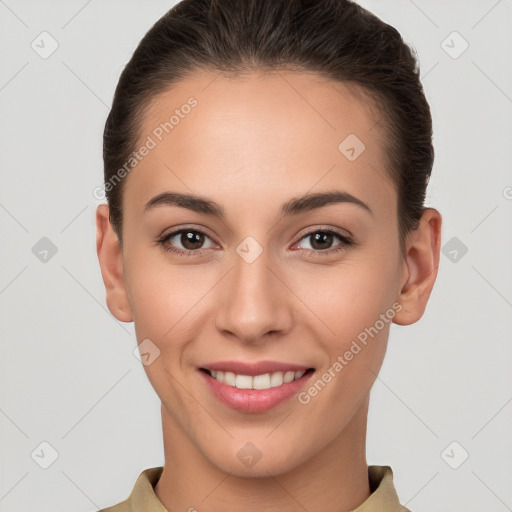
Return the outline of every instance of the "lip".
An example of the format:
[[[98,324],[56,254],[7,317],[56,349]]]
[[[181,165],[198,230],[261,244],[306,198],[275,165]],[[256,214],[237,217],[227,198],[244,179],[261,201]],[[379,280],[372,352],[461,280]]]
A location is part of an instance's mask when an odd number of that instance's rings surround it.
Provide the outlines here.
[[[303,388],[314,373],[314,369],[308,366],[266,361],[259,363],[224,362],[206,365],[198,370],[201,377],[211,392],[224,404],[238,411],[248,413],[259,413],[267,411],[279,405],[298,393]],[[229,371],[234,373],[253,376],[261,374],[277,372],[310,370],[297,380],[264,390],[246,389],[240,389],[218,381],[204,370]]]
[[[255,363],[231,361],[221,361],[203,365],[200,368],[217,371],[226,371],[238,374],[252,376],[282,371],[282,372],[291,371],[305,371],[312,367],[283,362],[271,361],[263,361]]]

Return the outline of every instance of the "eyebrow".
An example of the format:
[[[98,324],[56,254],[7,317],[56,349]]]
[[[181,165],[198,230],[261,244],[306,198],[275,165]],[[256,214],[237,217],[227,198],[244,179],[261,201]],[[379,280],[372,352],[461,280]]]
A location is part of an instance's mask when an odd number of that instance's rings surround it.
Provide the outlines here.
[[[283,204],[281,208],[281,217],[286,217],[299,214],[317,209],[330,204],[339,203],[346,203],[355,204],[373,215],[372,211],[368,205],[354,196],[346,192],[336,190],[311,194],[307,194],[301,197],[294,198]],[[193,194],[186,194],[174,192],[164,192],[154,197],[147,202],[144,208],[145,212],[160,206],[176,206],[192,210],[196,212],[214,216],[224,220],[226,216],[224,208],[219,204],[207,198]]]

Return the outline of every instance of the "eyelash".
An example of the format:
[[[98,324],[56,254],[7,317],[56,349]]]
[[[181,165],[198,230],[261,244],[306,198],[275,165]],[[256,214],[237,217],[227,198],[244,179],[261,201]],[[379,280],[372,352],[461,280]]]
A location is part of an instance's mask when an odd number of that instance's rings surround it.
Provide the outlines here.
[[[331,249],[323,250],[318,250],[298,249],[301,251],[306,251],[312,256],[316,257],[326,255],[331,255],[347,249],[347,247],[355,245],[355,242],[348,236],[332,229],[316,229],[305,234],[300,238],[299,242],[306,238],[318,233],[324,233],[333,235],[339,239],[341,243]],[[207,234],[200,230],[189,228],[182,228],[164,235],[156,241],[164,250],[181,256],[191,257],[192,256],[202,256],[207,249],[184,250],[165,244],[168,240],[181,233],[187,232],[198,233],[204,235],[209,238]]]

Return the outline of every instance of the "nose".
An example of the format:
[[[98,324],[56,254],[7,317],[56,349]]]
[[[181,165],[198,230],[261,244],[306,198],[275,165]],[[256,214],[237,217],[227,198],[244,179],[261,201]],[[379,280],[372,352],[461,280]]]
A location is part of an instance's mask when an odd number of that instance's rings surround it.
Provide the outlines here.
[[[256,260],[249,263],[236,253],[234,257],[234,267],[226,277],[216,316],[216,327],[225,336],[231,336],[246,344],[268,343],[268,335],[277,336],[282,335],[291,329],[293,318],[292,312],[291,295],[284,284],[286,280],[277,269],[277,265],[272,263],[265,250]]]

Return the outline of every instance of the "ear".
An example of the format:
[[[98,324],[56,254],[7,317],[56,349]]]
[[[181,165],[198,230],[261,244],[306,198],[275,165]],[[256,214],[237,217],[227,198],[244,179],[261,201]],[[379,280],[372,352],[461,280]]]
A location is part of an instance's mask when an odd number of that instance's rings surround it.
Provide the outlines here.
[[[132,322],[133,318],[126,291],[124,280],[122,251],[121,245],[109,219],[109,208],[107,204],[102,204],[97,207],[96,214],[96,247],[103,280],[106,290],[106,299],[108,308],[113,315],[120,321],[125,322]]]
[[[440,254],[442,217],[439,212],[432,208],[426,208],[423,213],[418,228],[410,232],[407,237],[405,251],[405,257],[402,284],[397,300],[402,305],[402,309],[395,315],[393,321],[400,325],[408,325],[417,322],[423,315],[437,276]]]

